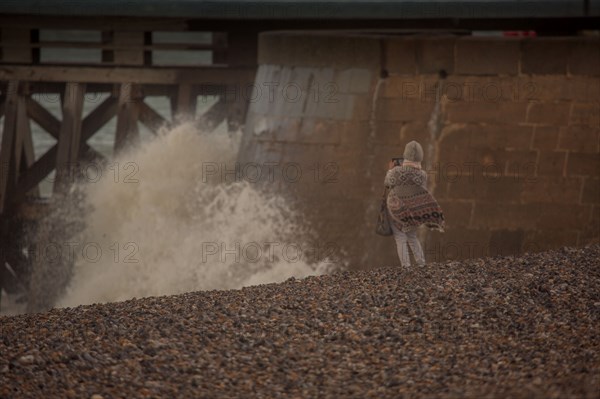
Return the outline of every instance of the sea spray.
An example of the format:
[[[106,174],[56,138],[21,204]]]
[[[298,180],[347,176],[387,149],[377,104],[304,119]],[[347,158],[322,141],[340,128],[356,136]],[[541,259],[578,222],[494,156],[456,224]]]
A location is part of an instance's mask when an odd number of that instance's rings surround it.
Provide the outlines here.
[[[125,300],[129,298],[179,293],[197,290],[232,289],[255,284],[283,281],[291,276],[298,277],[325,273],[331,265],[322,252],[313,250],[318,244],[307,226],[303,226],[287,200],[262,187],[234,177],[226,182],[218,175],[208,175],[206,165],[235,165],[240,135],[198,132],[191,124],[183,124],[169,131],[163,132],[155,139],[132,148],[115,158],[97,181],[79,184],[85,213],[79,214],[83,227],[78,233],[69,237],[73,254],[73,267],[66,275],[72,276],[57,306],[64,306]]]

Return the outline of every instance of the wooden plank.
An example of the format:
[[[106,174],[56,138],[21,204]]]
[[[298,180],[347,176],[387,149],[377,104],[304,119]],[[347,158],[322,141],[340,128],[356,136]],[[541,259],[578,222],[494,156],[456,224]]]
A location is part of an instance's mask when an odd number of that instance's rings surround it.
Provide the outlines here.
[[[94,49],[114,51],[133,51],[172,50],[225,51],[227,50],[227,46],[210,43],[189,43],[185,42],[177,43],[168,43],[144,44],[143,39],[140,43],[113,43],[62,41],[46,41],[26,44],[32,49],[49,48],[73,48]],[[0,41],[0,47],[7,48],[15,47],[18,48],[23,48],[23,44],[4,41]],[[124,32],[127,33],[141,33],[143,37],[144,32]]]
[[[114,145],[114,151],[117,152],[121,150],[129,144],[140,138],[137,124],[138,118],[138,102],[141,100],[137,98],[135,85],[127,83],[121,85],[117,115],[117,126]]]
[[[79,16],[75,17],[63,16],[45,16],[42,18],[36,15],[4,15],[0,14],[0,26],[9,27],[39,29],[65,29],[65,27],[72,29],[95,30],[117,30],[121,29],[126,30],[149,31],[184,31],[188,30],[187,18],[140,17],[101,17]]]
[[[108,83],[123,83],[134,82],[138,84],[179,84],[183,83],[215,85],[224,84],[246,84],[254,81],[255,67],[242,67],[232,68],[217,66],[196,67],[164,68],[157,67],[149,68],[90,66],[72,67],[68,66],[4,65],[0,69],[0,80],[13,80],[63,82]]]
[[[77,83],[67,83],[65,89],[63,112],[63,118],[59,135],[56,166],[56,179],[54,183],[54,191],[61,190],[67,186],[70,181],[66,180],[70,177],[74,167],[78,161],[81,136],[81,122],[85,90],[85,84]]]
[[[64,91],[64,83],[54,82],[28,82],[29,86],[29,91],[35,100],[37,100],[44,97],[50,99],[58,98],[59,94]],[[113,84],[109,83],[91,83],[86,85],[86,94],[95,93],[111,93]]]
[[[19,81],[10,81],[6,90],[5,110],[3,132],[2,137],[2,141],[0,145],[0,215],[6,210],[10,199],[11,192],[16,184],[16,166],[14,163],[14,151],[16,131],[17,107]]]
[[[170,123],[165,119],[157,112],[143,101],[139,103],[139,120],[154,133],[157,134],[158,130],[163,126],[170,127]]]

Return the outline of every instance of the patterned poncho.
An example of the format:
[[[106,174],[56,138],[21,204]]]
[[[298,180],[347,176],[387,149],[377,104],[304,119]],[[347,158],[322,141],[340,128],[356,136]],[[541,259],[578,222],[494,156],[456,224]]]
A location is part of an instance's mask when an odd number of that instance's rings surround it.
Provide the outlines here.
[[[444,216],[441,208],[433,196],[427,191],[426,186],[427,175],[423,170],[407,166],[396,166],[387,172],[384,183],[390,189],[387,198],[387,205],[391,218],[391,222],[399,229],[406,232],[414,229],[423,224],[432,229],[444,231]]]

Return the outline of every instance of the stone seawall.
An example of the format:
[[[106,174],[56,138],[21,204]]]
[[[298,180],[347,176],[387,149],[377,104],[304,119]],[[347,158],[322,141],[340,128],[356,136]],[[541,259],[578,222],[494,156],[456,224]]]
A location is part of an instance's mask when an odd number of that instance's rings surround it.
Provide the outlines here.
[[[427,155],[424,164],[429,176],[429,187],[446,212],[447,229],[444,234],[421,231],[424,249],[430,261],[532,251],[598,242],[600,219],[600,39],[585,37],[561,38],[507,38],[439,36],[378,36],[289,32],[263,33],[259,43],[259,65],[239,158],[242,163],[255,162],[263,168],[262,179],[276,191],[287,193],[319,235],[320,242],[355,260],[356,264],[397,264],[393,240],[374,235],[373,231],[387,162],[392,156],[401,156],[405,143],[414,139],[421,142]]]

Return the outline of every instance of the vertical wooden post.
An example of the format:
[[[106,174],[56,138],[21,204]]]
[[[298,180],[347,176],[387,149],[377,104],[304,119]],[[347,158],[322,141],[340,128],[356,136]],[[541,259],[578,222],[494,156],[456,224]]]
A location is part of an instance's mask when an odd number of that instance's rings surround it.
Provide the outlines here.
[[[0,215],[5,211],[9,204],[10,196],[16,184],[16,176],[17,166],[15,163],[15,143],[18,100],[18,93],[19,81],[10,81],[7,86],[6,97],[4,105],[4,124],[3,128],[2,141],[0,145]]]
[[[138,103],[139,100],[136,86],[130,83],[125,83],[120,86],[119,98],[117,116],[117,125],[114,146],[115,153],[119,151],[127,145],[139,139],[138,123],[139,111]]]
[[[27,103],[28,99],[28,95],[23,94],[18,97],[17,109],[16,132],[15,154],[16,158],[15,164],[18,177],[30,167],[35,161],[33,141],[28,113],[27,111],[28,107]],[[40,193],[36,186],[35,193]]]
[[[177,91],[177,97],[171,97],[171,106],[173,118],[174,122],[177,119],[184,119],[188,117],[191,119],[194,119],[196,111],[196,105],[197,99],[194,93],[190,84],[179,84]]]
[[[79,152],[81,136],[81,126],[83,106],[85,90],[85,84],[79,83],[67,83],[65,89],[63,108],[63,117],[57,145],[56,179],[54,185],[54,191],[61,190],[69,184],[68,178],[73,178],[71,177],[79,157]]]
[[[121,49],[114,50],[114,63],[118,65],[144,65],[144,45],[145,37],[143,31],[114,31],[112,34],[113,43],[121,48]]]
[[[2,28],[1,32],[3,45],[2,52],[2,62],[22,63],[31,64],[32,62],[32,53],[30,44],[31,38],[31,33],[30,29],[24,28]]]
[[[220,48],[212,51],[212,64],[227,64],[228,60],[227,59],[227,52],[225,48],[227,47],[227,32],[212,32],[212,45]]]

